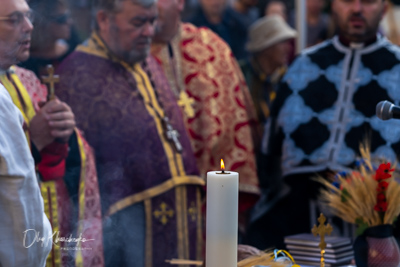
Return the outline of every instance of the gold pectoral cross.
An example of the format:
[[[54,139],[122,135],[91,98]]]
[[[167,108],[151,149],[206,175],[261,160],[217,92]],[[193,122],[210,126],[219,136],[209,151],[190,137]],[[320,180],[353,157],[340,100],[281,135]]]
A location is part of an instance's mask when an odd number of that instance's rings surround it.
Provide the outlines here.
[[[176,131],[170,123],[168,117],[164,117],[162,120],[163,123],[165,136],[168,141],[171,142],[176,152],[181,153],[183,150],[183,148],[179,140],[179,136],[180,136],[177,130]]]
[[[54,75],[54,67],[51,65],[47,65],[46,70],[47,68],[48,76],[42,76],[42,82],[48,84],[48,100],[52,100],[55,99],[55,90],[54,85],[59,82],[59,75]]]
[[[193,106],[192,106],[194,102],[195,102],[193,98],[189,97],[186,91],[184,90],[183,89],[180,93],[178,103],[179,106],[183,108],[184,111],[188,118],[193,118],[195,114]]]
[[[326,245],[325,238],[325,234],[326,234],[330,235],[333,229],[331,225],[329,223],[325,226],[326,219],[324,215],[321,213],[319,218],[318,219],[319,224],[318,227],[315,225],[313,226],[312,231],[313,235],[315,236],[319,235],[320,237],[320,241],[319,246],[321,250],[321,265],[319,266],[324,267],[325,265],[324,256]]]

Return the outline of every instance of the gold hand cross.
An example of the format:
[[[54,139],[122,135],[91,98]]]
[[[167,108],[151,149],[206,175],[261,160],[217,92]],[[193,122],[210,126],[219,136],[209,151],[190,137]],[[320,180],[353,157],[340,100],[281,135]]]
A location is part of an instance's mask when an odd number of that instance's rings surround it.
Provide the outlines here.
[[[312,231],[313,235],[315,236],[319,235],[320,237],[320,241],[319,246],[321,250],[321,267],[324,267],[325,265],[324,259],[325,247],[326,249],[325,234],[326,234],[330,235],[333,229],[331,225],[328,223],[325,227],[325,223],[326,219],[325,216],[321,213],[319,218],[318,219],[319,224],[318,227],[315,225],[313,226]]]
[[[46,69],[47,67],[48,76],[42,76],[42,79],[43,83],[47,83],[48,85],[48,100],[56,99],[55,98],[55,92],[54,85],[59,82],[59,75],[54,75],[54,67],[51,65],[47,65]]]

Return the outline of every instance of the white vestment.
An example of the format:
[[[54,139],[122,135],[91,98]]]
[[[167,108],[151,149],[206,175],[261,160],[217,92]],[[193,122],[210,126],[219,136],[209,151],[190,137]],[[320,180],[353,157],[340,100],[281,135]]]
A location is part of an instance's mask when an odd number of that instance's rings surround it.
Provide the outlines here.
[[[46,259],[52,247],[52,231],[51,226],[44,212],[44,206],[38,183],[36,176],[34,162],[22,127],[23,123],[23,119],[21,113],[13,103],[10,96],[4,87],[0,84],[0,267],[18,267],[29,266],[36,267],[45,266]]]

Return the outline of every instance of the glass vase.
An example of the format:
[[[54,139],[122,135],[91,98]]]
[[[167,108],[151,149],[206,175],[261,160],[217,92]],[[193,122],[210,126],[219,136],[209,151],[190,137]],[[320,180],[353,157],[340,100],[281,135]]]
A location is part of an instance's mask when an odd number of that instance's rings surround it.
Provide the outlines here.
[[[357,237],[355,241],[353,246],[354,250],[354,255],[357,267],[400,267],[400,250],[396,240],[393,235],[393,229],[392,225],[379,225],[366,229],[362,235]]]

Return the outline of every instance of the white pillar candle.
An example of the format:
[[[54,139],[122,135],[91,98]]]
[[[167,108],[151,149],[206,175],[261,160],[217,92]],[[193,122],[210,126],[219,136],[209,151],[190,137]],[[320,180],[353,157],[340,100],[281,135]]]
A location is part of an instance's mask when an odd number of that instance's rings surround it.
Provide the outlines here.
[[[214,171],[207,173],[207,193],[206,232],[206,267],[237,267],[238,222],[238,188],[239,176],[237,172],[225,171]]]

